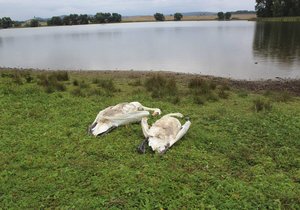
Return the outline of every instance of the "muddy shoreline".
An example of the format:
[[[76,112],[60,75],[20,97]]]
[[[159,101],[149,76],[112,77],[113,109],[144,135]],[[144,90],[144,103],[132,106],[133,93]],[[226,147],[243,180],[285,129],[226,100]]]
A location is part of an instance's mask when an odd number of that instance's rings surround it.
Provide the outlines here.
[[[39,74],[48,72],[59,71],[66,71],[73,75],[77,76],[77,77],[81,76],[93,78],[96,76],[110,77],[115,78],[113,77],[123,78],[134,79],[146,77],[155,74],[160,74],[167,77],[173,77],[177,80],[184,82],[196,77],[198,77],[214,81],[217,83],[226,84],[234,88],[248,90],[257,92],[262,91],[287,91],[295,95],[300,96],[300,79],[289,79],[279,78],[264,80],[239,80],[228,78],[196,74],[185,73],[181,73],[166,71],[136,71],[130,70],[126,71],[112,70],[102,70],[98,71],[92,70],[47,70],[40,69],[6,68],[0,68],[0,74],[4,72],[13,72],[18,71],[29,72],[35,74]]]

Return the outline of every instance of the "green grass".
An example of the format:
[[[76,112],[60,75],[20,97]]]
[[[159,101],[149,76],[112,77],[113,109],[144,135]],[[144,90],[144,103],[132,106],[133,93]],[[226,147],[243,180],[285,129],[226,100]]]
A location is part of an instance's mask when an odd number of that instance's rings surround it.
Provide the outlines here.
[[[300,22],[300,16],[296,17],[298,16],[294,17],[278,17],[262,18],[258,18],[255,20],[260,21],[275,22]]]
[[[45,208],[78,209],[239,209],[300,209],[300,98],[295,96],[287,97],[285,92],[283,99],[271,101],[273,109],[256,112],[253,107],[258,98],[269,101],[268,94],[259,94],[242,89],[227,88],[222,84],[210,85],[210,89],[204,84],[191,85],[191,81],[185,80],[178,76],[172,79],[173,86],[175,81],[177,88],[176,96],[165,95],[159,98],[155,97],[147,84],[153,76],[141,75],[116,75],[101,73],[69,73],[67,81],[58,81],[67,88],[48,93],[44,86],[38,85],[41,72],[30,72],[26,74],[12,71],[3,71],[0,80],[0,209],[41,209]],[[97,138],[87,135],[87,127],[94,119],[99,111],[108,106],[127,101],[138,101],[146,106],[162,108],[163,113],[180,112],[191,117],[192,126],[186,136],[176,144],[163,156],[149,152],[144,155],[137,154],[136,149],[143,137],[140,125],[135,124],[119,128],[105,136]],[[222,94],[216,101],[205,100],[203,104],[195,103],[195,97],[204,91]],[[114,87],[117,91],[107,95],[107,87]],[[109,83],[95,82],[95,78]],[[196,87],[203,87],[203,91],[196,91]],[[164,85],[162,91],[169,91]],[[78,81],[75,87],[72,81]],[[149,121],[154,123],[157,117]]]

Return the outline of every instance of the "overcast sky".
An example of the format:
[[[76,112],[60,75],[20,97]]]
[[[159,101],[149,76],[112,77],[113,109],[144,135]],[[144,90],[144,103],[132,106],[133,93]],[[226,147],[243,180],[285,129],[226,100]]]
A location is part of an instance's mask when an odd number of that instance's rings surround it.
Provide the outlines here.
[[[38,17],[50,17],[58,15],[63,15],[72,13],[83,14],[94,14],[98,12],[116,12],[122,14],[123,16],[132,15],[151,15],[158,11],[166,14],[170,14],[176,12],[210,11],[211,12],[242,10],[254,10],[255,0],[0,0],[0,17],[8,16],[15,20],[22,20],[29,19],[35,16]]]

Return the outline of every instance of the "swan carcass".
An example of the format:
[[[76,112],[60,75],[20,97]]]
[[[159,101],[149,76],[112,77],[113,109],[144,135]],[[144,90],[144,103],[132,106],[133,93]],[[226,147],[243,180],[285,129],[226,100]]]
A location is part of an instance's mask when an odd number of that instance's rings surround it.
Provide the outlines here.
[[[133,102],[129,103],[121,103],[114,106],[111,106],[99,112],[99,113],[94,121],[89,128],[89,133],[90,133],[95,136],[99,136],[99,135],[108,133],[109,132],[115,128],[122,125],[126,125],[131,123],[140,122],[143,117],[148,117],[146,116],[150,115],[149,111],[153,111],[153,115],[159,115],[161,114],[161,110],[157,108],[149,108],[144,106],[138,102]]]
[[[184,136],[187,132],[191,124],[190,120],[187,119],[186,123],[182,126],[179,120],[174,117],[182,118],[184,116],[180,113],[173,113],[164,116],[160,119],[155,122],[150,128],[147,122],[147,117],[144,117],[141,122],[142,130],[145,137],[146,138],[139,147],[138,150],[141,153],[145,153],[146,149],[146,143],[151,147],[153,151],[157,151],[159,153],[164,153],[173,145]]]

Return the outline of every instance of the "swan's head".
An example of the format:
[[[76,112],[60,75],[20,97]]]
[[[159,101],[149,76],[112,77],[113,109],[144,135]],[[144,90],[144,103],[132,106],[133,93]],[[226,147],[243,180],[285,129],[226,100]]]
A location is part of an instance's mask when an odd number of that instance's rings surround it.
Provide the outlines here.
[[[162,115],[161,114],[161,110],[157,108],[156,108],[153,113],[152,116]]]
[[[90,126],[89,127],[89,133],[95,136],[99,136],[110,130],[113,126],[111,123],[96,122],[94,123]]]

